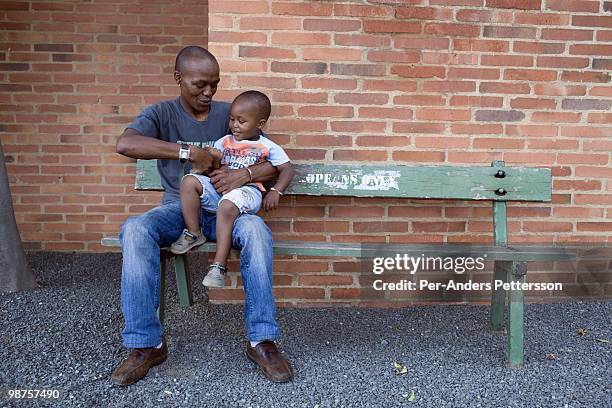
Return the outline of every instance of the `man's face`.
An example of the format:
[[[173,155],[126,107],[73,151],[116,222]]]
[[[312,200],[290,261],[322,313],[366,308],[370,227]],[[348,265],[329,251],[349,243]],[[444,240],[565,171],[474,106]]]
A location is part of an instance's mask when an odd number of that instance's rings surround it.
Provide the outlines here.
[[[238,140],[246,140],[258,137],[259,136],[261,127],[265,124],[266,120],[260,118],[259,110],[257,108],[254,103],[243,99],[239,99],[232,104],[231,108],[229,126],[230,124],[230,130],[235,138]]]
[[[185,62],[182,72],[175,72],[175,78],[179,83],[181,91],[181,99],[195,114],[200,113],[208,112],[213,96],[216,92],[218,83],[220,81],[218,65],[211,61],[200,59],[193,59]]]

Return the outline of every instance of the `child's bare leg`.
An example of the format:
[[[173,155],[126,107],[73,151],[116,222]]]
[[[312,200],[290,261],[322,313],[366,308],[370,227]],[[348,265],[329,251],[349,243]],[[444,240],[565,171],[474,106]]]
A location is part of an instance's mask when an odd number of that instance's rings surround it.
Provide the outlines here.
[[[182,180],[180,188],[180,196],[181,206],[186,226],[189,231],[190,232],[195,235],[199,235],[201,231],[200,224],[200,196],[202,195],[203,189],[201,184],[197,178],[189,175]]]
[[[217,210],[216,232],[217,240],[217,247],[214,262],[226,266],[231,248],[233,227],[235,219],[241,214],[238,208],[235,204],[228,200],[221,201]]]

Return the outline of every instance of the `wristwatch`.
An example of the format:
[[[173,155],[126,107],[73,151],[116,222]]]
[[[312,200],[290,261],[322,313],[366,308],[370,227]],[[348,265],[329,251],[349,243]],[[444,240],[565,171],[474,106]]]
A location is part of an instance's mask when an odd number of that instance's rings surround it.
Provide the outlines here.
[[[179,159],[181,163],[185,163],[190,157],[190,153],[189,146],[190,145],[182,143],[179,152]]]

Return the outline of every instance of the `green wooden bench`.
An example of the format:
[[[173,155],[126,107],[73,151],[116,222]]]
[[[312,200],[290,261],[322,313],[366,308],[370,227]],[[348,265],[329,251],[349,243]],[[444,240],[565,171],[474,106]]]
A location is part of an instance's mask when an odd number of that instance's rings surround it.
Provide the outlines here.
[[[551,171],[547,168],[506,167],[502,161],[494,161],[490,167],[369,165],[325,164],[299,164],[295,166],[296,175],[286,194],[293,195],[376,197],[423,199],[439,199],[491,201],[493,208],[494,245],[475,246],[471,245],[449,244],[439,248],[414,244],[389,245],[388,250],[410,255],[438,256],[442,254],[465,253],[486,254],[487,261],[494,261],[493,281],[524,283],[528,261],[551,261],[572,259],[573,255],[558,249],[545,247],[508,247],[507,242],[507,224],[506,205],[507,201],[530,202],[545,202],[551,200]],[[520,367],[523,363],[524,337],[524,313],[523,290],[492,290],[490,321],[493,330],[502,330],[504,326],[504,312],[507,307],[508,318],[507,329],[508,335],[506,360],[511,367]],[[363,257],[363,245],[350,243],[274,241],[274,253],[280,255],[331,256]],[[174,258],[177,284],[181,306],[186,307],[192,305],[191,285],[185,256],[176,256],[162,248],[159,318],[163,320],[166,272],[166,260]],[[138,160],[137,166],[135,190],[162,190],[155,160]],[[102,238],[102,245],[114,247],[121,246],[117,237]],[[194,250],[206,253],[215,251],[215,243],[207,243]]]

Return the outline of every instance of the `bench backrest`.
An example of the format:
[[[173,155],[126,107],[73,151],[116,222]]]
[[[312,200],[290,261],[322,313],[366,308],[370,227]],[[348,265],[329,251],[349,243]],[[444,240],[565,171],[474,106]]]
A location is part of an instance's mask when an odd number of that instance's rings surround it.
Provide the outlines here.
[[[292,195],[340,196],[439,199],[510,201],[551,201],[551,171],[547,168],[505,167],[503,162],[494,162],[491,166],[416,166],[392,165],[310,164],[295,164],[296,175],[286,193]],[[136,190],[163,190],[157,169],[156,160],[138,160],[135,186]]]

